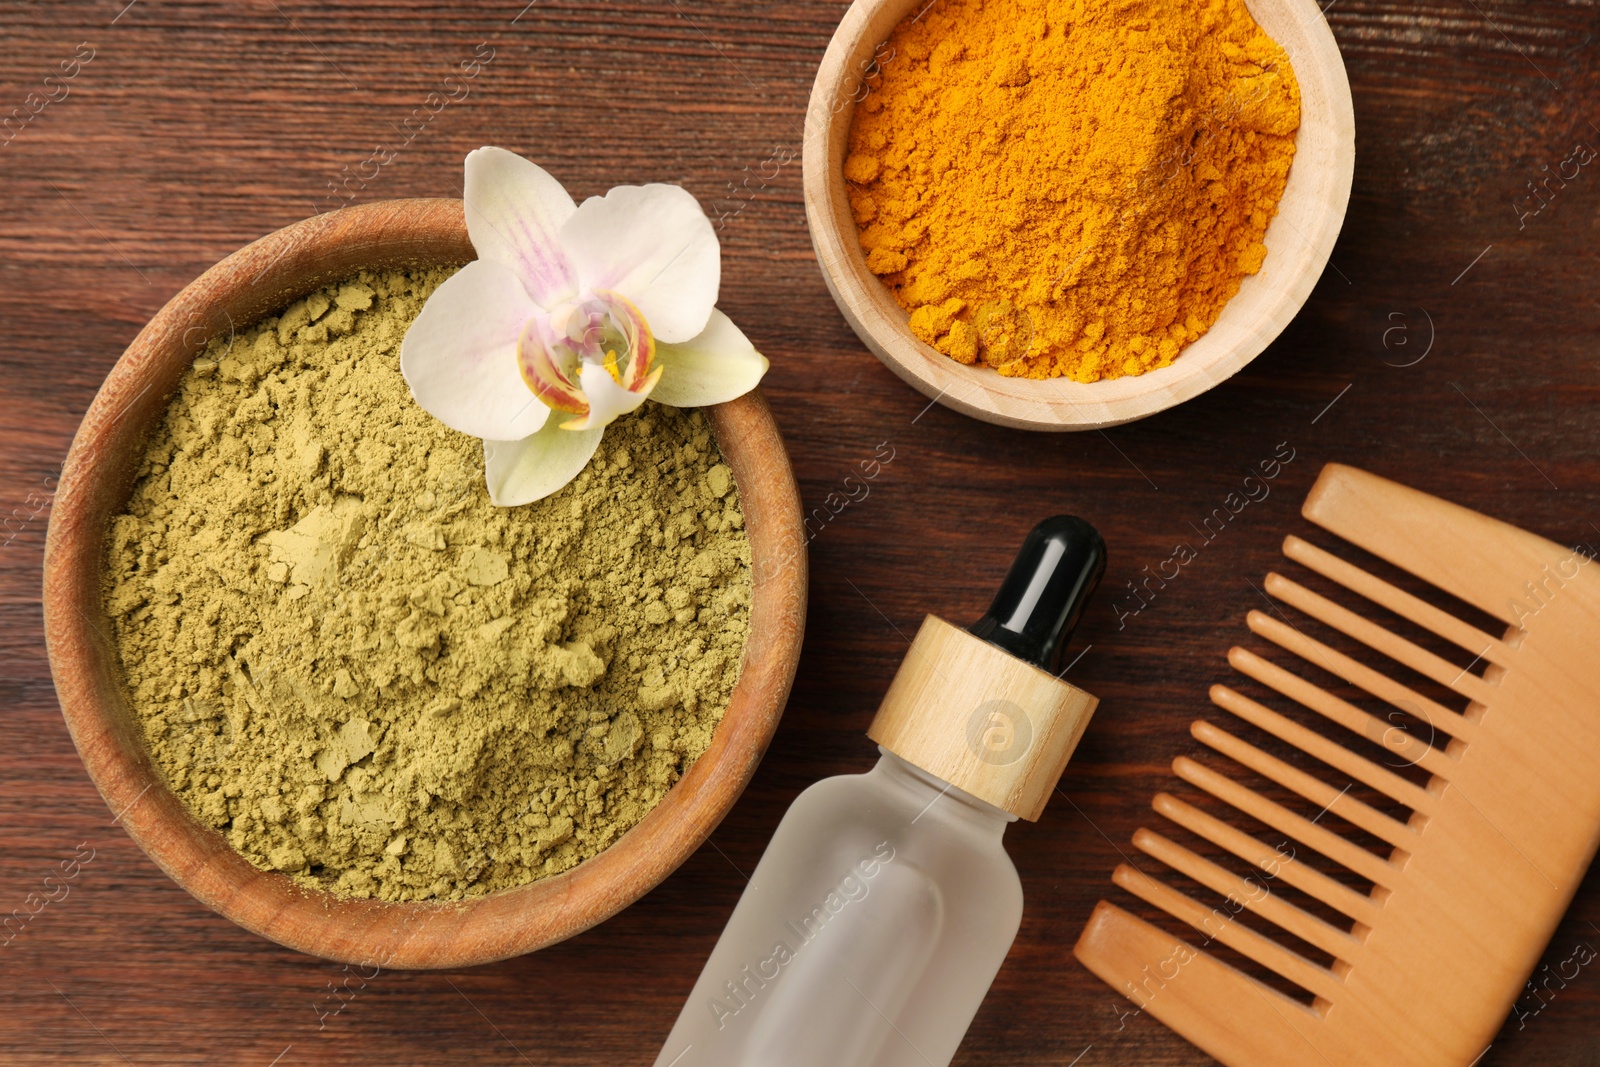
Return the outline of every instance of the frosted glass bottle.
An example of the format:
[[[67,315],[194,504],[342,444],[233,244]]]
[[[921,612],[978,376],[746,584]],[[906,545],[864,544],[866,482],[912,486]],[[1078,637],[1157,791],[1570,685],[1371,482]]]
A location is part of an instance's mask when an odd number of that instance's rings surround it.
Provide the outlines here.
[[[1035,527],[985,618],[966,631],[929,616],[869,730],[882,755],[870,773],[825,779],[804,791],[786,813],[656,1061],[656,1067],[947,1067],[1016,937],[1022,914],[1022,886],[1001,837],[1016,817],[1037,819],[1094,707],[1095,699],[1047,674],[1104,567],[1104,547],[1092,526],[1059,516]]]
[[[886,751],[870,773],[826,779],[803,792],[787,812],[693,992],[657,1064],[784,1067],[948,1064],[1014,939],[1022,914],[1021,884],[1000,839],[1013,816],[947,785]]]

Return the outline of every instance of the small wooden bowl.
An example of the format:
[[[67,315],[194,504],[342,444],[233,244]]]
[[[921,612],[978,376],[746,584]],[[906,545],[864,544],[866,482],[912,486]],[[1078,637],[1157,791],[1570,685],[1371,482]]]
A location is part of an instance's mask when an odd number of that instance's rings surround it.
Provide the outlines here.
[[[285,875],[260,871],[232,849],[222,835],[192,818],[152,762],[132,713],[101,597],[107,522],[125,506],[147,437],[158,425],[181,376],[210,337],[256,320],[313,290],[361,270],[464,263],[474,258],[459,199],[419,199],[377,203],[323,214],[264,237],[217,264],[172,299],[139,334],[110,372],[76,434],[63,470],[49,528],[44,571],[44,615],[51,666],[63,713],[85,765],[116,817],[157,864],[198,900],[246,928],[299,951],[342,962],[400,968],[443,968],[483,963],[539,949],[583,931],[634,902],[680,865],[709,835],[745,788],[778,724],[798,661],[806,603],[806,561],[799,493],[776,424],[758,392],[707,410],[719,445],[736,478],[753,553],[753,601],[743,671],[709,749],[644,819],[606,850],[559,876],[463,902],[405,903],[344,899],[298,886]]]
[[[884,284],[867,267],[847,195],[843,166],[854,108],[867,92],[863,79],[877,49],[903,18],[928,0],[854,0],[835,33],[819,69],[808,108],[803,147],[804,197],[814,247],[830,292],[857,335],[892,371],[930,398],[978,419],[1023,429],[1065,431],[1105,428],[1143,418],[1198,395],[1237,372],[1266,348],[1304,304],[1325,267],[1342,224],[1351,188],[1354,159],[1354,120],[1350,90],[1338,47],[1314,0],[1246,0],[1264,31],[1288,51],[1302,91],[1303,109],[1295,159],[1279,209],[1264,238],[1268,253],[1261,273],[1247,278],[1209,331],[1187,347],[1170,366],[1135,376],[1086,384],[1059,379],[1041,381],[1003,377],[989,367],[963,366],[919,340],[908,328],[908,316]]]

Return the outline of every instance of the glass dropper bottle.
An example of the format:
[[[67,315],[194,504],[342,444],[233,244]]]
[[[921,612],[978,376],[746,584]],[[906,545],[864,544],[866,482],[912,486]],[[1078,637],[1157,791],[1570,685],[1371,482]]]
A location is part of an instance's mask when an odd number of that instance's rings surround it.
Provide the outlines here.
[[[1105,566],[1105,545],[1090,523],[1059,515],[1032,529],[985,616],[965,631],[931,615],[924,621],[868,732],[882,756],[870,773],[825,779],[804,791],[787,811],[656,1061],[656,1067],[947,1067],[1017,934],[1022,912],[1021,883],[1000,839],[1010,821],[1038,819],[1098,701],[1054,676],[1057,660]]]

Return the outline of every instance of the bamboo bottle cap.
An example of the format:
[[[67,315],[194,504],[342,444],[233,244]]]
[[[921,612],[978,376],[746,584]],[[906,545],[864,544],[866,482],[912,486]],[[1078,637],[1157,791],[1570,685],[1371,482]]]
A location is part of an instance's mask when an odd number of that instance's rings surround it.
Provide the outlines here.
[[[1022,819],[1037,821],[1098,704],[1097,698],[931,614],[924,621],[867,734],[887,750],[940,779]]]
[[[899,757],[962,790],[1023,819],[1037,820],[1097,706],[1098,699],[1060,680],[1051,672],[1105,568],[1105,544],[1092,525],[1073,516],[1056,516],[1040,522],[1028,535],[986,614],[967,631],[931,615],[926,618],[867,735]]]

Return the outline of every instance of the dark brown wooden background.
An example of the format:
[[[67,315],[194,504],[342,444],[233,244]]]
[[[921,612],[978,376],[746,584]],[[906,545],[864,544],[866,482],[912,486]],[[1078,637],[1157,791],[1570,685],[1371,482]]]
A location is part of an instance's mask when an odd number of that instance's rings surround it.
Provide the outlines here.
[[[0,955],[0,1062],[645,1064],[652,1059],[786,804],[815,778],[867,769],[876,754],[861,733],[923,613],[976,617],[1027,526],[1052,511],[1076,511],[1103,529],[1113,558],[1103,593],[1082,626],[1072,678],[1103,699],[1091,730],[1044,820],[1008,834],[1029,902],[1021,934],[957,1060],[963,1065],[1198,1064],[1206,1059],[1147,1016],[1118,1022],[1119,999],[1074,962],[1069,949],[1167,771],[1223,662],[1306,489],[1324,461],[1356,462],[1565,541],[1600,541],[1600,168],[1589,166],[1537,216],[1520,222],[1515,204],[1581,140],[1600,146],[1595,0],[1333,0],[1327,7],[1354,85],[1358,149],[1354,196],[1332,265],[1296,323],[1242,375],[1179,409],[1106,434],[1048,436],[1003,430],[933,407],[878,365],[837,315],[813,260],[800,198],[799,131],[814,69],[844,8],[837,0],[564,0],[196,3],[171,0],[39,2],[0,5],[0,116],[19,106],[85,44],[94,56],[0,152],[0,515],[12,516],[0,554],[0,914],[18,906],[82,842],[95,850],[66,899],[49,906]],[[208,265],[259,235],[336,204],[327,188],[381,144],[399,153],[354,199],[459,194],[461,157],[479,144],[503,144],[542,162],[581,198],[620,183],[681,182],[725,221],[723,306],[773,360],[767,386],[809,505],[817,505],[883,441],[896,455],[864,499],[837,515],[813,541],[809,637],[787,717],[754,784],[712,840],[659,889],[604,926],[541,954],[459,973],[381,973],[319,1030],[341,970],[237,930],[175,887],[123,836],[83,772],[59,716],[42,644],[38,578],[53,475],[101,378],[150,314]],[[1119,633],[1110,596],[1179,540],[1282,441],[1297,454],[1273,488]],[[1522,1026],[1510,1023],[1482,1064],[1600,1065],[1600,974],[1588,969]],[[1600,935],[1600,879],[1588,879],[1546,955],[1554,965]],[[495,58],[406,144],[400,125],[483,43]]]

